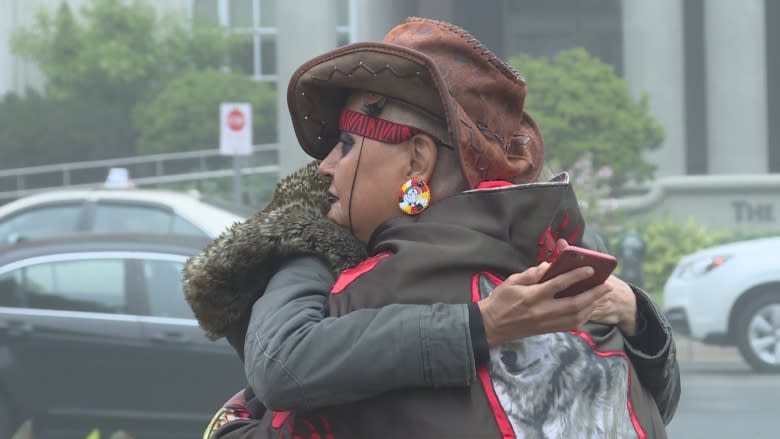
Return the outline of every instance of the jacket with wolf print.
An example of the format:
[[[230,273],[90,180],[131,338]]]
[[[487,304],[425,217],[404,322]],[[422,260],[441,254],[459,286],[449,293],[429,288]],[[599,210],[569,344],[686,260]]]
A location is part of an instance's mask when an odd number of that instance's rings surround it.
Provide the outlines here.
[[[478,379],[468,388],[402,389],[359,402],[323,408],[311,413],[297,413],[295,431],[311,431],[312,419],[325,419],[328,429],[316,433],[333,435],[334,439],[365,438],[421,438],[438,437],[467,438],[631,438],[666,438],[662,417],[650,393],[644,389],[625,351],[623,335],[613,326],[589,323],[582,332],[545,334],[517,340],[492,349],[490,364],[479,368]],[[555,242],[559,237],[580,245],[584,226],[571,185],[568,180],[467,191],[436,203],[416,217],[400,216],[386,222],[373,234],[369,247],[372,257],[343,273],[333,286],[329,300],[331,315],[344,315],[358,309],[382,307],[394,303],[463,303],[484,298],[507,276],[555,256]]]
[[[315,198],[318,190],[324,196],[324,188],[319,181],[316,185],[316,167],[309,166],[293,177],[297,183],[282,182],[280,188],[293,187],[292,191],[277,190],[272,203],[255,218],[234,226],[199,256],[192,259],[185,271],[185,290],[202,326],[215,338],[225,335],[231,325],[241,320],[235,316],[245,316],[254,299],[262,294],[264,287],[263,279],[284,260],[297,254],[320,254],[332,267],[347,266],[358,259],[342,252],[334,252],[345,238],[341,230],[332,228],[332,224],[316,224],[322,221],[330,223],[322,217],[317,203],[303,203],[306,208],[301,209],[297,198]],[[637,351],[631,356],[639,367],[642,379],[650,383],[650,388],[663,410],[665,419],[670,419],[679,397],[679,378],[672,387],[665,384],[676,380],[668,379],[669,368],[655,366],[671,365],[673,373],[677,375],[668,327],[644,294],[637,291],[638,303],[648,310],[648,327],[668,340],[659,353],[647,355]],[[321,339],[314,343],[318,350],[330,352],[344,349],[340,340]],[[293,377],[298,370],[311,370],[311,366],[286,363],[285,367]],[[355,389],[340,387],[339,394],[340,400],[351,400],[348,394],[364,394]],[[314,226],[320,235],[300,233],[301,225],[312,221],[303,228]],[[485,263],[484,269],[503,275],[503,269]],[[539,255],[539,247],[525,254],[525,258],[533,259]],[[355,373],[368,368],[370,364],[352,364]],[[274,312],[261,308],[253,313],[253,319],[264,312]],[[267,423],[259,422],[245,426],[250,430]],[[507,232],[513,236],[520,229],[511,226]],[[268,215],[275,211],[286,211],[287,215]],[[550,231],[560,235],[559,226]],[[512,273],[522,267],[512,266]],[[307,240],[299,241],[301,236],[308,236]],[[386,346],[392,351],[398,346]],[[279,245],[290,248],[275,249]],[[365,332],[366,337],[371,337],[371,332]],[[278,259],[268,259],[270,254]],[[287,281],[295,284],[295,278]],[[629,345],[627,351],[635,351]],[[284,363],[284,358],[277,358],[280,362]],[[217,437],[233,437],[229,434]],[[361,247],[353,242],[350,246]],[[245,323],[237,325],[247,328]]]

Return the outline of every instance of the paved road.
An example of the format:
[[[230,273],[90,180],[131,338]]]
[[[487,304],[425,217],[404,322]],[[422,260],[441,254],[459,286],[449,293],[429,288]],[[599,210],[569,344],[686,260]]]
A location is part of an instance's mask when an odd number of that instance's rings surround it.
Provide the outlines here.
[[[682,397],[675,417],[667,429],[671,439],[727,439],[775,439],[780,438],[780,375],[765,375],[753,373],[741,359],[734,349],[712,349],[698,345],[691,346],[678,342],[681,348],[680,357],[682,377]]]

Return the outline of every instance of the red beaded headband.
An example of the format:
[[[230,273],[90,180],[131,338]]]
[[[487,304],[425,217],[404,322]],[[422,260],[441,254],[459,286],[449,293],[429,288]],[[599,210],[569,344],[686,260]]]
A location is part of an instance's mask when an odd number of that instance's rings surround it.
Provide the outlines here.
[[[397,144],[402,143],[410,139],[416,134],[425,133],[424,131],[414,127],[371,116],[367,114],[342,108],[340,115],[339,122],[339,130],[348,132],[385,143],[392,144]]]

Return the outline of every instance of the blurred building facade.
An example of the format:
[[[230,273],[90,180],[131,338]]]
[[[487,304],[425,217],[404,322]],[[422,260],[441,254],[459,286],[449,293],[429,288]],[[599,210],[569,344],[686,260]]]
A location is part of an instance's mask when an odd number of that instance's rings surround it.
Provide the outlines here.
[[[649,93],[651,112],[667,131],[662,148],[647,154],[647,158],[658,166],[657,177],[712,175],[780,175],[780,90],[769,82],[780,75],[780,28],[771,25],[780,18],[780,3],[773,0],[544,0],[393,0],[156,0],[152,3],[164,10],[180,10],[194,19],[212,20],[246,35],[246,45],[241,56],[244,72],[257,80],[278,82],[282,91],[293,70],[309,57],[349,42],[379,39],[406,16],[422,16],[450,21],[464,27],[504,59],[519,53],[550,56],[570,47],[582,47],[609,64],[627,79],[633,94]],[[86,0],[3,0],[0,4],[0,92],[23,92],[26,87],[42,87],[43,79],[36,69],[10,54],[7,39],[15,30],[30,24],[38,7],[56,7],[63,1],[78,9]],[[282,172],[293,169],[308,159],[296,148],[283,148],[280,157]],[[296,143],[288,117],[279,117],[278,136],[282,145]],[[286,112],[285,93],[278,93],[281,112]]]

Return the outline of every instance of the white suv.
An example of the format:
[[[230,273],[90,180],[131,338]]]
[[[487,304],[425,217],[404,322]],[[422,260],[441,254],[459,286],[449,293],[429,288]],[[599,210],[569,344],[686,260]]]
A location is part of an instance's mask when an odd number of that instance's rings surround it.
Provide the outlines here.
[[[665,313],[676,332],[710,344],[727,345],[736,345],[744,358],[756,371],[780,373],[780,237],[738,242],[710,248],[685,256],[677,265],[664,287],[664,305]]]

